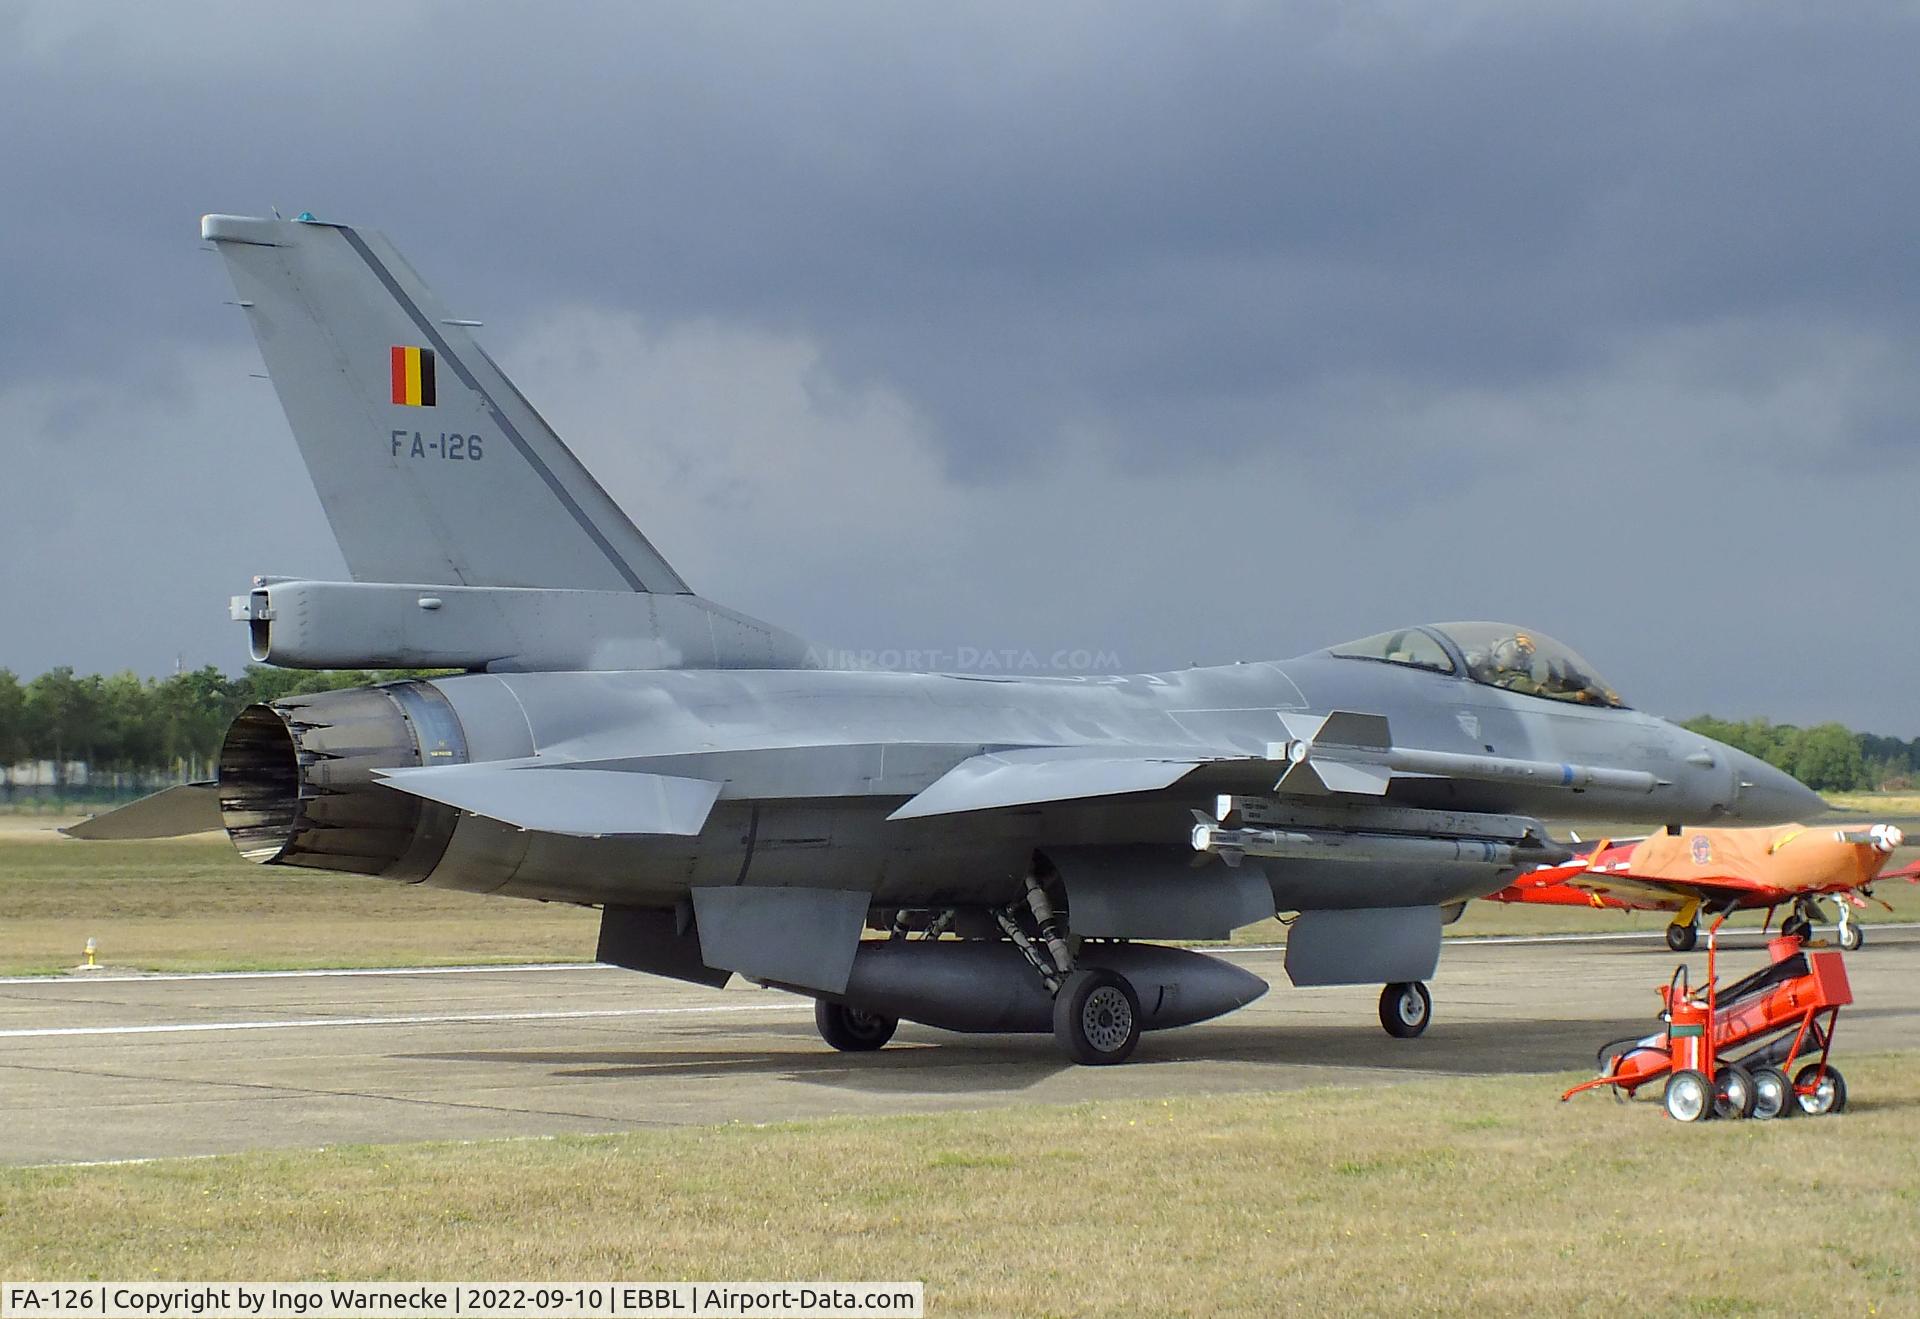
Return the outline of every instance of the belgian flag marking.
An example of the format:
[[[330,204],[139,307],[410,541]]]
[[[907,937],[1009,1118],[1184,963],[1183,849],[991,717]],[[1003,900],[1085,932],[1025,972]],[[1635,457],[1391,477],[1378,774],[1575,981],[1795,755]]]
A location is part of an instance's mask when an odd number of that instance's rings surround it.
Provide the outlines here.
[[[433,351],[427,348],[395,345],[390,348],[391,372],[391,400],[396,405],[432,407],[436,404],[435,359]]]

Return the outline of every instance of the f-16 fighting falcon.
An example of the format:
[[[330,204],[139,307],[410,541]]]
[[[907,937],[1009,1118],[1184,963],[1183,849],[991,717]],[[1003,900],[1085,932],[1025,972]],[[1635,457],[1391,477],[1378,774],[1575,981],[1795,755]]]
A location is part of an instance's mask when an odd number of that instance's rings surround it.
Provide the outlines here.
[[[1296,985],[1382,984],[1382,1024],[1403,1037],[1425,1029],[1443,922],[1538,865],[1566,859],[1537,817],[1679,824],[1786,820],[1824,809],[1817,795],[1759,760],[1631,708],[1572,650],[1527,629],[1480,622],[1403,628],[1295,658],[1156,674],[1083,678],[829,670],[798,637],[696,595],[382,236],[339,224],[208,215],[201,233],[224,258],[353,581],[260,576],[232,605],[257,661],[300,668],[450,668],[460,675],[288,698],[244,710],[226,733],[215,783],[182,786],[75,828],[82,837],[159,836],[222,826],[249,859],[601,908],[601,961],[714,986],[736,974],[814,998],[820,1034],[841,1051],[879,1049],[903,1019],[961,1032],[1052,1032],[1069,1057],[1093,1064],[1126,1060],[1143,1031],[1196,1023],[1245,1005],[1268,987],[1242,968],[1162,941],[1212,940],[1277,913],[1291,913],[1285,968]]]

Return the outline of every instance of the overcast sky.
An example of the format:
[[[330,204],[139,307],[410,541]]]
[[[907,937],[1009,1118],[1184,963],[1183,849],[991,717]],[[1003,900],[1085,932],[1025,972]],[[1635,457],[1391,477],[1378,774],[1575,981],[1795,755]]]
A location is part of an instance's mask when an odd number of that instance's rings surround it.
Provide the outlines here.
[[[245,662],[244,631],[224,611],[249,574],[345,575],[219,261],[198,243],[199,214],[303,211],[384,230],[488,347],[697,591],[837,647],[944,652],[1087,650],[1135,670],[1293,654],[1412,620],[1486,617],[1524,621],[1576,646],[1635,704],[1678,717],[1706,710],[1920,735],[1920,579],[1915,510],[1920,461],[1920,18],[1913,6],[1721,4],[827,5],[9,4],[0,31],[0,667],[142,670]]]

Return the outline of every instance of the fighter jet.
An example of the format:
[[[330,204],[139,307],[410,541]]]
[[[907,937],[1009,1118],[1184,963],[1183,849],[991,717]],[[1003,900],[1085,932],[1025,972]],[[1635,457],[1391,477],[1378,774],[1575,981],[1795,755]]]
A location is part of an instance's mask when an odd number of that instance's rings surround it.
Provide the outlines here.
[[[1835,896],[1837,940],[1845,950],[1861,948],[1865,933],[1851,920],[1851,905],[1865,906],[1878,879],[1910,877],[1911,867],[1883,875],[1882,868],[1904,841],[1903,831],[1891,824],[1815,828],[1793,823],[1777,828],[1711,828],[1663,833],[1640,839],[1604,841],[1579,851],[1564,864],[1544,866],[1491,896],[1498,901],[1627,910],[1664,910],[1675,914],[1665,933],[1670,949],[1685,952],[1696,945],[1699,914],[1788,907],[1781,932],[1809,938],[1815,922],[1827,919],[1817,899],[1824,895]]]
[[[903,1019],[960,1032],[1050,1032],[1078,1063],[1120,1063],[1142,1032],[1204,1021],[1254,1000],[1267,984],[1219,958],[1158,942],[1220,939],[1253,922],[1289,912],[1286,969],[1296,985],[1382,984],[1381,1022],[1402,1037],[1426,1028],[1443,921],[1539,864],[1564,859],[1539,816],[1674,823],[1787,819],[1823,808],[1815,794],[1763,762],[1629,707],[1575,652],[1534,631],[1486,622],[1403,628],[1283,661],[1106,677],[834,670],[800,638],[697,596],[383,237],[343,224],[209,215],[201,234],[224,258],[353,581],[261,576],[231,606],[256,661],[293,667],[450,668],[460,675],[283,699],[241,712],[225,737],[215,783],[182,787],[76,828],[81,836],[131,836],[223,827],[249,859],[600,908],[600,960],[712,986],[735,975],[812,997],[824,1041],[846,1052],[882,1047]]]

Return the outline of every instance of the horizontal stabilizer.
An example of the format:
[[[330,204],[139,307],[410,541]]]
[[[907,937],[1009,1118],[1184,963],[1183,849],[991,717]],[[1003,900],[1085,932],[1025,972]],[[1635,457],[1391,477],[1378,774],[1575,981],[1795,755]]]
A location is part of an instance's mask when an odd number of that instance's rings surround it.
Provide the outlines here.
[[[177,785],[114,810],[97,815],[59,831],[69,836],[90,841],[151,839],[184,836],[223,828],[218,783],[207,782]]]
[[[1187,754],[1157,756],[1150,753],[1122,754],[1097,747],[1019,749],[977,755],[959,764],[890,815],[897,820],[1165,789],[1193,771],[1206,758]]]
[[[387,786],[531,831],[583,837],[634,835],[698,836],[722,787],[718,782],[646,773],[496,763],[374,770]]]

